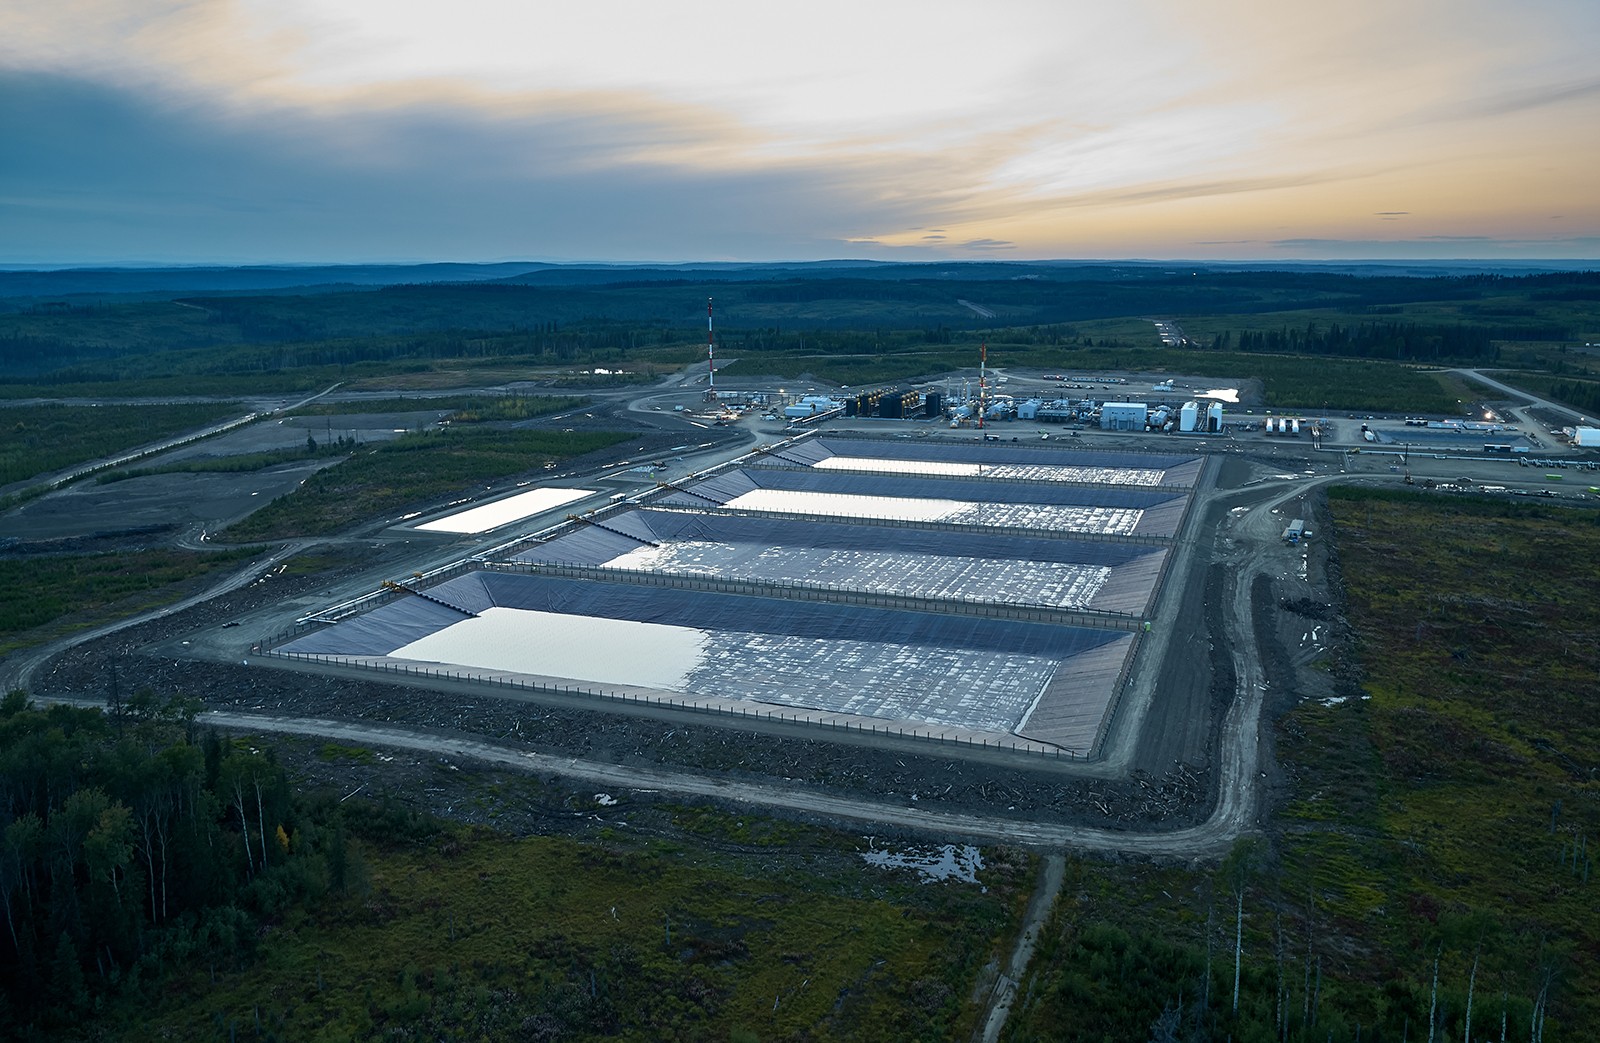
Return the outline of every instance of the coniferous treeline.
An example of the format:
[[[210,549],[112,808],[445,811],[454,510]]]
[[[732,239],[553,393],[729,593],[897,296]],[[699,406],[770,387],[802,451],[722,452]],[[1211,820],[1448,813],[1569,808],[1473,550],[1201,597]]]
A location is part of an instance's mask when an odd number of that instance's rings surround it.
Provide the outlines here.
[[[1495,360],[1500,356],[1495,340],[1553,340],[1564,336],[1563,331],[1542,327],[1510,327],[1475,325],[1453,326],[1424,326],[1413,323],[1376,322],[1347,325],[1331,323],[1324,327],[1312,321],[1303,327],[1284,327],[1274,330],[1219,334],[1212,342],[1212,348],[1250,352],[1308,354],[1423,362],[1469,360]]]
[[[599,322],[566,326],[552,321],[532,328],[495,331],[460,329],[396,335],[382,335],[280,342],[263,330],[251,329],[246,343],[217,345],[203,350],[155,353],[71,338],[8,334],[0,336],[0,371],[33,384],[60,384],[121,379],[149,375],[147,371],[216,375],[246,372],[271,372],[306,367],[406,360],[461,359],[513,357],[555,363],[620,360],[633,351],[658,348],[682,341],[682,332],[641,324]]]
[[[1600,412],[1600,382],[1583,380],[1558,380],[1551,383],[1549,390],[1549,397],[1587,412]]]
[[[1449,302],[1476,332],[1374,325],[1345,330],[1346,340],[1323,333],[1299,350],[1367,357],[1484,358],[1479,341],[1486,338],[1544,341],[1572,338],[1567,311],[1536,306],[1594,299],[1597,273],[1555,273],[1533,276],[1478,275],[1424,278],[1308,271],[1164,271],[1149,267],[991,266],[873,270],[766,271],[644,282],[622,270],[593,285],[531,285],[518,282],[406,285],[330,292],[199,295],[160,301],[107,300],[74,305],[59,301],[7,313],[0,299],[0,373],[82,381],[138,376],[138,355],[178,356],[204,349],[213,360],[242,371],[414,358],[528,355],[562,361],[692,342],[706,296],[717,297],[719,327],[782,325],[805,330],[861,331],[868,324],[899,333],[941,326],[980,334],[993,318],[1007,326],[1036,326],[1158,314],[1207,316],[1332,309],[1351,315],[1382,315],[1412,304]],[[1286,328],[1281,346],[1247,350],[1296,350]],[[1271,332],[1245,336],[1271,341]],[[93,372],[61,371],[85,365]]]
[[[111,712],[60,705],[37,709],[17,690],[0,702],[0,987],[0,1039],[40,1038],[96,1008],[113,993],[133,994],[158,982],[168,967],[196,962],[220,971],[249,958],[261,922],[280,915],[292,902],[359,885],[363,871],[358,850],[346,836],[336,808],[315,813],[293,799],[284,772],[270,753],[241,747],[195,725],[196,702],[178,695],[163,700],[145,688]]]

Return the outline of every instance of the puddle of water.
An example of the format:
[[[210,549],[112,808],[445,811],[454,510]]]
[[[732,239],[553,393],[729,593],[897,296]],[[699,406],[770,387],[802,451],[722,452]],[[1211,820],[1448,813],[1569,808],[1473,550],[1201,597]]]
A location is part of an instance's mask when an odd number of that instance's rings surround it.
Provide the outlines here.
[[[1316,700],[1321,704],[1325,706],[1336,706],[1349,701],[1353,696],[1330,696]],[[1365,702],[1370,699],[1369,695],[1364,693],[1357,697],[1353,697]]]
[[[951,880],[977,884],[977,873],[984,867],[979,848],[969,845],[944,845],[933,849],[910,849],[898,852],[876,849],[861,853],[861,857],[869,864],[882,868],[915,870],[922,878],[923,883]]]

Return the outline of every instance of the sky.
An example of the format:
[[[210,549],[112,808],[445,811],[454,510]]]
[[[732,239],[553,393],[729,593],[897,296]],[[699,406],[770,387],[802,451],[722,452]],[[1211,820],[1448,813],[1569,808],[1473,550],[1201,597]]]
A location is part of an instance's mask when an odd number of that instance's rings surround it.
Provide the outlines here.
[[[1248,0],[805,0],[0,0],[0,264],[287,263],[536,260],[582,262],[1156,258],[1239,260],[1600,258],[1600,4],[1592,0],[1346,0],[1326,5]]]

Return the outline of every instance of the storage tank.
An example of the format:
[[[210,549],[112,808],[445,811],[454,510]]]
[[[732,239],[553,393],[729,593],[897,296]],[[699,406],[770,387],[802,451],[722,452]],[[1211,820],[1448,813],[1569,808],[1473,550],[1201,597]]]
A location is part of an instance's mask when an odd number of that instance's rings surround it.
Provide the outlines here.
[[[1207,412],[1207,431],[1220,433],[1223,429],[1223,407],[1221,402],[1214,402],[1209,405]]]
[[[1199,408],[1197,402],[1191,401],[1183,404],[1180,411],[1180,420],[1179,429],[1183,432],[1193,432],[1197,430]]]

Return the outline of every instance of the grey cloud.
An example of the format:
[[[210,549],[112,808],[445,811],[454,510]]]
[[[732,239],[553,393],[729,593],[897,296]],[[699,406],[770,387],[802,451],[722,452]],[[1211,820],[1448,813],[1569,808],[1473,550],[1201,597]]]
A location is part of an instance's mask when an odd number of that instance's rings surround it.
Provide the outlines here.
[[[981,250],[1014,249],[1015,245],[1013,242],[988,238],[975,238],[959,244],[964,248]]]
[[[1401,120],[1402,124],[1478,119],[1516,114],[1540,108],[1600,97],[1600,76],[1587,79],[1514,90],[1451,102],[1418,111]]]
[[[1308,186],[1346,180],[1358,175],[1352,172],[1300,173],[1267,177],[1174,182],[1124,189],[1109,189],[1050,198],[1042,202],[1047,206],[1078,208],[1183,200]]]
[[[392,107],[379,113],[258,111],[223,116],[193,99],[166,99],[56,75],[0,71],[0,138],[9,144],[0,172],[0,262],[43,263],[138,261],[294,261],[530,258],[564,260],[670,260],[711,257],[800,258],[829,254],[850,229],[932,223],[917,193],[893,199],[886,187],[905,182],[908,172],[890,164],[815,162],[755,171],[693,170],[633,159],[635,146],[680,142],[682,128],[589,111],[496,114],[437,103]]]
[[[1269,245],[1280,250],[1308,256],[1335,258],[1495,259],[1506,258],[1587,259],[1600,254],[1600,236],[1568,237],[1544,239],[1432,236],[1401,240],[1315,238],[1293,238],[1271,241]],[[1463,253],[1464,248],[1470,248],[1471,253]]]

